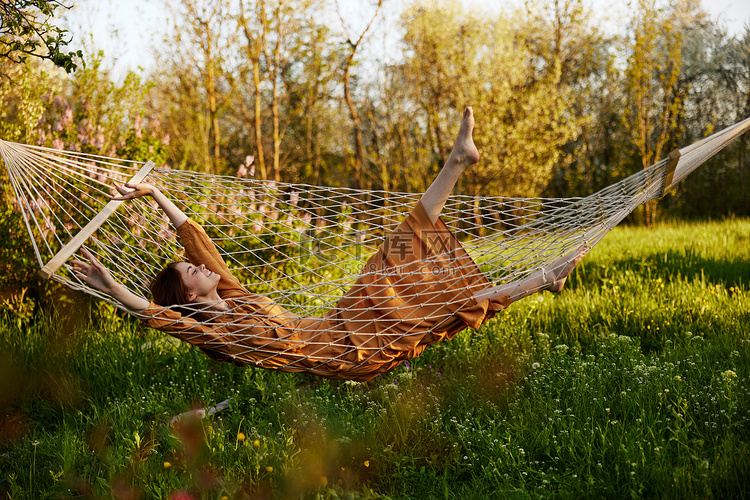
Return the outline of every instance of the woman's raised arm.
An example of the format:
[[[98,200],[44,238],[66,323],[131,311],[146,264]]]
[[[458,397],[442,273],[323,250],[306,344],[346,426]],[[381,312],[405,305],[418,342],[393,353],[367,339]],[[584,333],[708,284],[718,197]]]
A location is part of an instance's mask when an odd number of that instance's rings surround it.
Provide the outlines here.
[[[137,198],[144,196],[151,196],[165,213],[169,218],[175,228],[179,227],[187,220],[187,216],[170,200],[156,187],[151,184],[143,183],[132,185],[127,183],[123,185],[114,184],[120,195],[112,198],[112,200],[122,201]]]
[[[89,263],[76,260],[72,261],[73,266],[73,272],[81,279],[89,285],[111,296],[133,311],[140,313],[149,307],[150,303],[148,300],[136,295],[123,285],[115,281],[108,270],[86,249],[82,247],[81,251]]]

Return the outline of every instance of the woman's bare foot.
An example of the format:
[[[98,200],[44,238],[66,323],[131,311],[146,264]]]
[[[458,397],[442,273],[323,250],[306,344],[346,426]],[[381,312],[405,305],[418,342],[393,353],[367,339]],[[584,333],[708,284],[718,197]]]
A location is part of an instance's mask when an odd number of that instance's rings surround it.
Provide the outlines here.
[[[573,252],[562,257],[545,269],[545,278],[549,280],[549,284],[543,288],[552,292],[558,292],[562,290],[567,278],[576,266],[583,258],[587,254],[590,249],[588,245],[584,244]]]
[[[474,125],[473,111],[471,107],[467,107],[464,111],[462,120],[458,134],[452,150],[445,166],[455,166],[462,170],[470,165],[478,162],[480,157],[477,149],[474,144],[472,136]]]
[[[464,111],[458,134],[452,151],[448,159],[436,178],[422,196],[420,200],[430,220],[435,223],[455,185],[465,168],[479,160],[479,153],[472,139],[474,124],[473,112],[471,107],[467,107]]]

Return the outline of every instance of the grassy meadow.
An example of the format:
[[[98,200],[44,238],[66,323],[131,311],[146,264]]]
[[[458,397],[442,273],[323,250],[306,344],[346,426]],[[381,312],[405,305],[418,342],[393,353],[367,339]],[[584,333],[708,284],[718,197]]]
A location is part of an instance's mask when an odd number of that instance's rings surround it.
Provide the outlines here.
[[[0,323],[0,499],[76,498],[159,499],[308,498],[750,498],[750,220],[731,219],[719,222],[663,224],[652,229],[619,227],[588,255],[560,294],[542,293],[515,304],[477,331],[465,331],[452,340],[430,347],[422,357],[368,383],[339,382],[215,363],[193,348],[117,315],[96,325],[71,313],[57,316],[41,315],[28,322],[6,314]],[[203,419],[186,418],[171,426],[174,415],[227,400],[229,407]]]

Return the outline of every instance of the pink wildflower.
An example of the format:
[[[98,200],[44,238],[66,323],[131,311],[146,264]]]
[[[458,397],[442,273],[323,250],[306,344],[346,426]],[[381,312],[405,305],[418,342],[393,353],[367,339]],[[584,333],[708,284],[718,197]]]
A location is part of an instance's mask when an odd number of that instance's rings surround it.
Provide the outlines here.
[[[142,138],[142,130],[141,117],[140,115],[136,115],[134,122],[133,127],[135,131],[135,137],[139,139]]]
[[[62,117],[60,124],[61,124],[62,128],[65,128],[71,124],[72,124],[73,120],[73,113],[72,108],[68,106],[65,110]]]
[[[96,134],[92,142],[92,145],[98,149],[102,148],[105,140],[103,132],[103,128],[99,125],[97,128]]]

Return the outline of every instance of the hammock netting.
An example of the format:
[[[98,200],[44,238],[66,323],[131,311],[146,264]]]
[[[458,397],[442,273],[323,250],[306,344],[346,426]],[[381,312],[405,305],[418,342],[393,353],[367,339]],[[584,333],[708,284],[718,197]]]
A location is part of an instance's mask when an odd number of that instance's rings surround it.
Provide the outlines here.
[[[149,297],[149,282],[169,262],[183,259],[184,252],[167,218],[150,198],[112,203],[113,185],[143,178],[156,185],[213,239],[229,269],[250,292],[267,297],[292,314],[307,317],[323,314],[336,305],[362,272],[364,264],[419,200],[419,194],[291,184],[154,167],[143,163],[0,141],[0,150],[15,197],[12,207],[22,214],[43,274],[73,289],[83,291],[126,310],[125,306],[81,281],[71,271],[70,259],[86,260],[78,253],[81,243],[99,259],[119,281],[140,296]],[[593,246],[637,206],[656,198],[750,128],[750,118],[706,138],[617,183],[585,198],[527,198],[450,196],[441,217],[491,284],[516,282],[585,244]],[[262,357],[262,344],[249,348]]]

